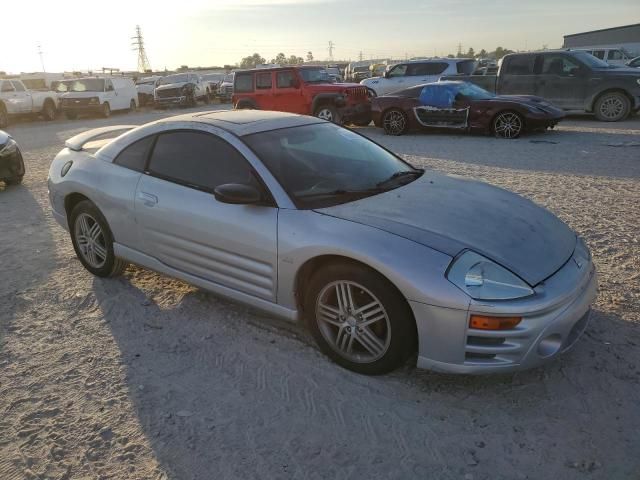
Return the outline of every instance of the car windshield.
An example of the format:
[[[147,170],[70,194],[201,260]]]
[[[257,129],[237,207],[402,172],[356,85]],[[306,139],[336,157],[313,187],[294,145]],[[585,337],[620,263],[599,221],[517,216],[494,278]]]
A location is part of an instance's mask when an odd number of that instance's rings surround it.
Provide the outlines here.
[[[202,77],[204,80],[218,82],[224,79],[226,75],[222,74],[207,74]]]
[[[422,174],[422,170],[415,169],[386,150],[364,137],[349,130],[330,123],[322,123],[258,133],[245,137],[247,143],[279,182],[295,203],[298,208],[306,209],[327,207],[359,199],[399,187],[415,179]]]
[[[586,52],[579,51],[572,52],[576,58],[590,67],[595,68],[609,68],[610,66],[608,63]]]
[[[227,74],[224,79],[224,82],[227,83],[234,83],[234,80],[235,74],[233,73],[229,74]]]
[[[329,81],[329,76],[327,70],[323,68],[313,69],[304,68],[299,70],[304,82],[309,83],[324,83]]]
[[[51,89],[56,92],[59,93],[64,93],[70,91],[70,88],[74,82],[73,80],[67,80],[65,81],[53,81],[51,84]]]
[[[496,97],[494,94],[476,85],[471,83],[466,82],[457,88],[457,92],[467,98],[473,100],[484,100]]]
[[[188,82],[189,80],[189,75],[187,74],[177,74],[173,75],[169,75],[160,79],[158,82],[158,85],[166,85],[176,83],[181,83]]]
[[[77,92],[83,92],[87,91],[92,92],[103,92],[105,88],[105,83],[104,79],[82,79],[78,80],[75,80],[70,87],[70,91]]]

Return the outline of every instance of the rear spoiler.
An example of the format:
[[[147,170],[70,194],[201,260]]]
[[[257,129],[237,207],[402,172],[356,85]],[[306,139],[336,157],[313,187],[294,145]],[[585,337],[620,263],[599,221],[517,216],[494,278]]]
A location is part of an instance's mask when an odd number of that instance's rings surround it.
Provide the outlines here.
[[[119,131],[123,133],[137,127],[137,125],[119,125],[115,126],[111,126],[98,128],[87,131],[77,135],[69,139],[65,142],[65,146],[70,149],[76,151],[81,151],[86,143],[95,140],[104,135]]]

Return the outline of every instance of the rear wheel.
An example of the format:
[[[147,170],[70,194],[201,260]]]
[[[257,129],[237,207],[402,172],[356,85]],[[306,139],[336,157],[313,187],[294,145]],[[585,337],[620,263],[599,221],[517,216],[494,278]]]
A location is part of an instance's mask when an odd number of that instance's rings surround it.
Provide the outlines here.
[[[402,111],[398,109],[391,109],[384,113],[382,120],[384,132],[388,135],[392,135],[397,136],[402,135],[408,131],[408,119],[406,114]]]
[[[408,304],[394,286],[378,273],[362,265],[336,263],[320,270],[313,275],[305,295],[304,312],[310,330],[321,350],[339,365],[359,373],[375,375],[389,372],[401,366],[415,350],[415,324]]]
[[[102,107],[102,115],[105,119],[106,118],[110,117],[111,113],[111,111],[109,103],[105,102]]]
[[[597,120],[611,122],[624,120],[629,114],[631,106],[628,97],[620,92],[612,92],[604,94],[597,99],[594,105],[594,109]]]
[[[493,132],[497,138],[513,139],[519,137],[523,130],[524,124],[522,117],[518,114],[514,112],[507,111],[505,112],[501,112],[494,118],[492,126]]]
[[[46,100],[43,106],[42,117],[47,121],[51,121],[55,119],[56,117],[56,109],[54,103],[50,100]]]
[[[130,102],[130,105],[129,110],[133,112],[134,111],[136,111],[137,107],[135,100],[132,99]]]
[[[106,220],[96,206],[87,199],[78,203],[72,210],[69,223],[71,236],[76,255],[87,270],[96,276],[107,277],[119,275],[128,266],[125,261],[115,257],[113,246],[113,237]]]
[[[328,104],[326,105],[322,105],[315,110],[314,116],[334,123],[338,123],[338,114],[337,109],[332,105]]]

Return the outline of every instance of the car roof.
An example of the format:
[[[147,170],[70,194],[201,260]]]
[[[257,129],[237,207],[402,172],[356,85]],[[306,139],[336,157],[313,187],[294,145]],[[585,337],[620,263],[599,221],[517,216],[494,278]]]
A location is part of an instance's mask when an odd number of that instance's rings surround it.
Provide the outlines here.
[[[325,121],[314,117],[281,112],[254,110],[224,110],[220,111],[197,112],[161,119],[156,123],[187,122],[196,122],[209,124],[227,131],[237,136],[243,136],[261,132],[274,130],[320,123]]]

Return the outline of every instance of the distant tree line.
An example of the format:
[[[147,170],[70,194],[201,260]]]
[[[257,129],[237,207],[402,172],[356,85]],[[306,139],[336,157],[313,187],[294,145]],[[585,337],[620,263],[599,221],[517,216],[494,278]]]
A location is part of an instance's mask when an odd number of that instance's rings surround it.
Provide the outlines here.
[[[461,51],[456,54],[457,55],[451,54],[447,55],[448,58],[495,58],[497,61],[506,55],[515,52],[512,50],[501,47],[497,47],[493,52],[488,52],[484,49],[481,49],[477,54],[471,46],[466,53]]]

